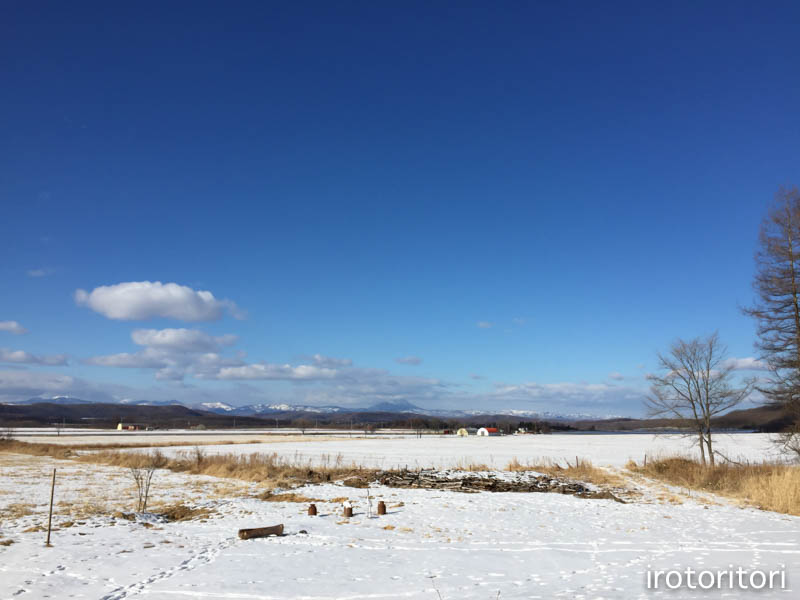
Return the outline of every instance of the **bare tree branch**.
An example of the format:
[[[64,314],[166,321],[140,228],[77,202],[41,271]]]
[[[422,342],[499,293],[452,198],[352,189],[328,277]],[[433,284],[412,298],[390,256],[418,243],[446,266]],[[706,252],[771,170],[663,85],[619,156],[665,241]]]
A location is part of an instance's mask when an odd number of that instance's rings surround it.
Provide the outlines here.
[[[744,400],[753,391],[754,381],[749,379],[744,381],[739,388],[732,384],[734,370],[732,366],[726,366],[727,351],[716,332],[704,339],[696,338],[688,341],[678,340],[672,344],[668,354],[658,354],[659,367],[663,374],[650,376],[651,392],[646,401],[651,416],[669,416],[685,422],[697,438],[702,462],[714,464],[715,456],[713,446],[711,422],[714,417],[726,412]]]

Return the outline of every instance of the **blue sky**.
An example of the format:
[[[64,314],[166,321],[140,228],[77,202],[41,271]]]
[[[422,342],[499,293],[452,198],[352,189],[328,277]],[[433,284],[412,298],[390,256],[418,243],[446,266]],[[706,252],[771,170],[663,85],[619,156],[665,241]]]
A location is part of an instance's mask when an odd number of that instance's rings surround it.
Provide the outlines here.
[[[363,405],[401,399],[426,407],[542,410],[599,414],[639,414],[656,353],[674,339],[719,331],[734,358],[753,357],[754,326],[739,310],[749,302],[758,224],[778,187],[798,182],[800,99],[797,3],[535,3],[140,3],[129,5],[12,2],[0,24],[0,165],[0,277],[0,323],[0,355],[0,400],[64,394],[83,397]]]

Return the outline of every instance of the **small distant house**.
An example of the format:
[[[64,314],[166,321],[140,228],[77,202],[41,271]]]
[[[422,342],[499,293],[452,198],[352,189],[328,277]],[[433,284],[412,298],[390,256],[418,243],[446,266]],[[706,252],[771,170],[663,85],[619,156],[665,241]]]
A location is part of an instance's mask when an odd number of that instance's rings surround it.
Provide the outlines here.
[[[499,436],[500,434],[498,428],[492,427],[487,428],[486,427],[478,429],[477,434],[479,436]]]
[[[461,428],[457,430],[456,435],[460,437],[467,437],[469,434],[468,430],[464,428]]]

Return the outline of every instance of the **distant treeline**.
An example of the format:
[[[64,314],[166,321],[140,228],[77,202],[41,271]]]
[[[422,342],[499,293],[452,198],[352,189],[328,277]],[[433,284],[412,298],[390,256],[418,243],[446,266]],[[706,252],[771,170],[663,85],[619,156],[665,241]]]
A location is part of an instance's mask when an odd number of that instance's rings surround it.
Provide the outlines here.
[[[213,429],[250,428],[295,428],[304,431],[308,429],[348,429],[367,433],[380,429],[406,429],[429,432],[455,431],[462,427],[496,427],[507,434],[521,429],[534,433],[547,433],[561,431],[624,431],[670,429],[679,429],[687,425],[675,419],[610,419],[563,421],[522,419],[506,415],[481,415],[447,418],[409,413],[374,412],[334,413],[285,412],[256,416],[230,416],[192,409],[179,405],[157,406],[107,404],[60,404],[43,402],[31,404],[0,404],[0,427],[64,426],[115,429],[120,422],[141,428],[168,429],[184,428]],[[777,406],[761,406],[756,408],[733,411],[714,420],[715,429],[750,430],[769,432],[781,431],[792,422],[785,409]]]

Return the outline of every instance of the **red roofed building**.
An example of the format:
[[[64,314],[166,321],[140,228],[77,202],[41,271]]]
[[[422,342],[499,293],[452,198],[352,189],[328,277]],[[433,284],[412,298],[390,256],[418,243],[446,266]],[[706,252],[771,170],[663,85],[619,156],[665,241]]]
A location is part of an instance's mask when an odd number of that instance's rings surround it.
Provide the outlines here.
[[[485,427],[479,429],[477,433],[478,436],[499,436],[500,432],[498,428],[492,427]]]

